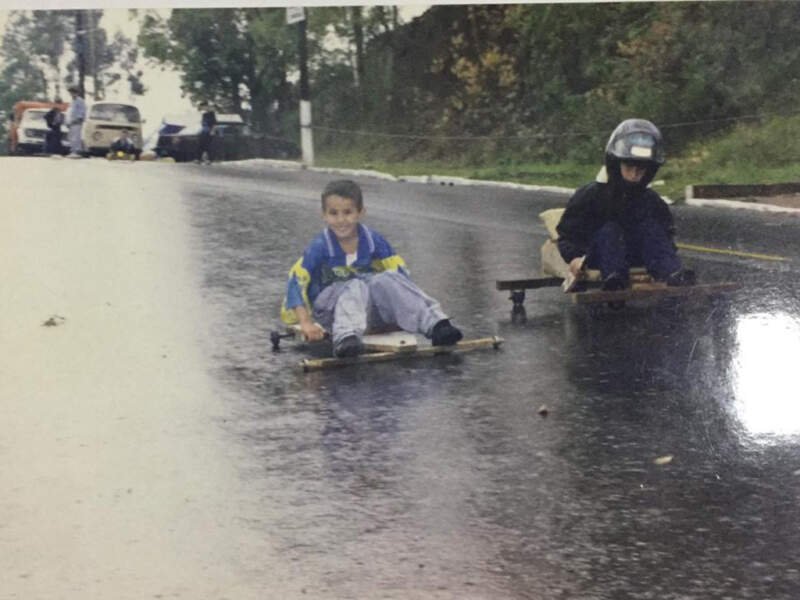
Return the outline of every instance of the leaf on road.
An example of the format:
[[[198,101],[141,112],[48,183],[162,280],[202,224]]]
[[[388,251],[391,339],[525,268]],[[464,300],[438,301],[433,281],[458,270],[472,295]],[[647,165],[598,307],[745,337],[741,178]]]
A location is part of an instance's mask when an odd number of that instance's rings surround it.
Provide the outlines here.
[[[51,327],[57,326],[62,324],[65,322],[65,318],[61,316],[57,315],[53,315],[41,324],[42,326]]]

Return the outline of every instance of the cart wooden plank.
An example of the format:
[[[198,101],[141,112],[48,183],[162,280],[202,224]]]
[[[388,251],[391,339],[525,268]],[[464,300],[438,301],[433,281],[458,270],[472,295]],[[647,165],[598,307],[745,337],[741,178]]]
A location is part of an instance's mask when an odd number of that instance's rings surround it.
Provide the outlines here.
[[[583,304],[624,301],[648,298],[661,297],[702,296],[733,291],[740,288],[741,284],[737,282],[730,282],[699,284],[689,286],[675,287],[668,286],[664,283],[655,283],[634,284],[631,288],[613,291],[595,290],[580,292],[575,292],[568,294],[574,304]]]
[[[429,357],[439,355],[464,353],[480,349],[492,348],[498,349],[505,340],[497,335],[491,337],[463,340],[453,345],[445,346],[428,346],[418,347],[409,351],[399,351],[395,350],[382,352],[369,352],[353,357],[339,358],[335,357],[315,359],[305,359],[301,362],[301,366],[305,372],[377,362],[383,362],[405,358]]]

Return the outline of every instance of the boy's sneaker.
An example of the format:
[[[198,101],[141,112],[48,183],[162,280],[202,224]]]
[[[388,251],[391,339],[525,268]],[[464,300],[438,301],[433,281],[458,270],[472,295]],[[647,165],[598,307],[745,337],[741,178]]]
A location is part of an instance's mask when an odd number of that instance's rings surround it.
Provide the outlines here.
[[[433,346],[452,345],[462,339],[463,335],[461,331],[450,323],[446,318],[436,323],[436,324],[433,328],[431,336],[432,344]]]
[[[628,283],[627,279],[617,272],[613,272],[603,280],[601,289],[604,291],[616,291],[625,289],[628,287]]]
[[[682,287],[695,285],[696,281],[696,276],[694,271],[690,269],[686,269],[682,268],[668,276],[666,280],[667,285],[671,287]]]
[[[352,357],[357,356],[363,353],[364,349],[363,343],[359,337],[355,335],[351,335],[344,338],[338,343],[334,349],[334,356],[338,358]]]

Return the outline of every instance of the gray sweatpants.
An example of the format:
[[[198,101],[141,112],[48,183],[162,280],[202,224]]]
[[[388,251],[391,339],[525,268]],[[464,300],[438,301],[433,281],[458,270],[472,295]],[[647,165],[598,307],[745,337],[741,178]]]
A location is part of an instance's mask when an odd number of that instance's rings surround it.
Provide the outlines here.
[[[82,122],[75,124],[69,126],[68,137],[70,144],[70,153],[79,153],[83,152],[82,133]]]
[[[325,288],[314,301],[314,319],[331,333],[334,347],[346,336],[355,335],[361,337],[367,329],[373,329],[389,326],[396,326],[405,331],[422,334],[430,338],[433,327],[438,321],[448,318],[442,310],[438,301],[429,296],[408,278],[400,273],[389,271],[334,283]]]

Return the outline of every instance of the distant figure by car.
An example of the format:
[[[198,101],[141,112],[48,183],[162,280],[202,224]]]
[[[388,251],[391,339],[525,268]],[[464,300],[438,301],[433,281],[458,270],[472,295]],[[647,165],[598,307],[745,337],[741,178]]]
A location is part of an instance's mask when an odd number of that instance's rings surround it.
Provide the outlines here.
[[[84,146],[81,135],[84,121],[86,117],[86,107],[82,91],[78,86],[72,85],[68,89],[72,99],[65,117],[66,124],[68,128],[68,134],[70,146],[69,158],[79,158],[85,155],[84,150]]]
[[[9,120],[8,143],[8,154],[37,154],[45,151],[44,145],[49,130],[45,117],[52,108],[56,107],[62,112],[66,110],[69,105],[64,103],[32,101],[19,101],[14,104]],[[68,147],[63,147],[63,143],[67,142],[66,125],[60,128],[62,139],[62,153],[68,151]]]
[[[54,155],[60,155],[64,154],[64,147],[62,143],[62,139],[66,130],[65,116],[58,106],[62,101],[56,97],[55,101],[57,105],[51,108],[44,116],[44,120],[48,128],[45,136],[44,147],[44,153]]]
[[[202,113],[201,118],[201,128],[198,137],[198,147],[195,162],[203,162],[210,165],[212,158],[212,149],[211,144],[213,135],[217,124],[216,113],[214,109],[207,102],[202,102],[199,107]]]
[[[216,113],[216,121],[210,143],[210,154],[215,161],[236,160],[251,158],[267,158],[290,159],[299,158],[300,150],[297,144],[289,140],[252,133],[239,114]],[[178,162],[190,162],[197,158],[201,140],[202,125],[200,112],[180,115],[168,115],[163,118],[154,152],[160,157],[169,157]]]

